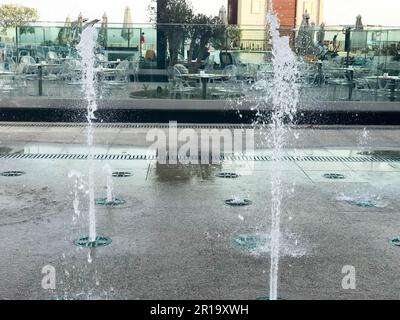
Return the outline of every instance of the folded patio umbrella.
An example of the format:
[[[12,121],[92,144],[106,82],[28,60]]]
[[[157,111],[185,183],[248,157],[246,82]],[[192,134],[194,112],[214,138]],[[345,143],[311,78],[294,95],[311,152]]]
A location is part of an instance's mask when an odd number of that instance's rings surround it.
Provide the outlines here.
[[[361,15],[356,16],[356,21],[355,28],[352,33],[351,41],[351,45],[352,49],[362,49],[366,47],[367,43],[367,34],[368,33],[364,32],[364,28]]]
[[[323,23],[321,23],[320,28],[317,33],[317,42],[323,44],[325,39],[325,24]]]
[[[223,24],[227,25],[228,24],[227,13],[225,6],[224,5],[220,8],[219,13],[219,18],[223,23]]]
[[[71,21],[69,15],[66,19],[64,26],[61,29],[58,35],[58,40],[59,44],[64,45],[68,45],[71,40]]]
[[[99,33],[98,43],[103,47],[107,47],[108,29],[108,19],[105,11],[102,17],[101,25]]]
[[[130,44],[130,39],[131,39],[133,35],[133,31],[131,28],[132,24],[132,20],[130,8],[128,6],[125,8],[123,26],[121,31],[121,35],[124,39],[128,41],[128,48]]]
[[[311,54],[314,52],[313,35],[313,29],[310,24],[309,19],[310,21],[310,16],[307,11],[304,12],[302,22],[300,26],[298,34],[296,38],[296,50],[299,54],[304,55]]]
[[[358,30],[362,30],[364,29],[362,21],[362,16],[360,15],[359,14],[356,18],[356,22],[355,29]]]
[[[83,17],[81,13],[80,13],[78,17],[76,31],[76,32],[77,37],[78,35],[79,37],[82,32],[83,28]]]

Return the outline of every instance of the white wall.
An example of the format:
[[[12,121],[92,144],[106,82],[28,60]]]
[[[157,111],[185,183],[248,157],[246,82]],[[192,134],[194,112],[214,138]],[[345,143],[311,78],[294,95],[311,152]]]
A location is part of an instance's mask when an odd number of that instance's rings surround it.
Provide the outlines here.
[[[249,25],[247,26],[258,25],[263,26],[265,23],[265,16],[266,0],[239,0],[238,7],[238,19],[239,17],[238,24],[241,25]]]

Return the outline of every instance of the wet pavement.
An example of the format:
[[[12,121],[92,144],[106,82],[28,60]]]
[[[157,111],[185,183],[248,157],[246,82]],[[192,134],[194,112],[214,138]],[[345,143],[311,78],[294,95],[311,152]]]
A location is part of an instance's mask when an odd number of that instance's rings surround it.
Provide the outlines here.
[[[104,198],[106,194],[106,173],[103,165],[109,164],[113,171],[130,172],[130,176],[113,178],[115,195],[125,200],[124,204],[113,207],[96,205],[98,234],[113,239],[109,246],[92,250],[93,263],[88,262],[89,249],[74,246],[73,241],[88,234],[87,160],[36,158],[37,154],[87,154],[85,126],[28,126],[1,123],[0,128],[0,154],[25,154],[28,158],[0,157],[0,172],[21,171],[21,176],[0,176],[0,275],[0,299],[256,299],[267,295],[269,281],[270,177],[277,164],[264,157],[272,154],[267,141],[256,130],[255,153],[259,160],[229,159],[212,164],[162,164],[154,158],[154,152],[145,138],[150,128],[97,127],[95,131],[96,155],[144,155],[143,159],[124,160],[120,159],[94,160],[96,188],[96,198]],[[294,157],[282,163],[282,181],[285,190],[282,213],[282,243],[278,295],[285,299],[400,299],[400,281],[397,276],[399,270],[400,248],[389,244],[390,239],[400,235],[400,218],[398,196],[400,189],[400,159],[393,157],[368,162],[369,156],[358,153],[363,150],[400,150],[400,127],[370,127],[361,147],[357,147],[364,132],[362,127],[322,127],[314,129],[302,127],[293,130],[289,137],[285,155]],[[346,265],[354,266],[356,271],[356,290],[342,289],[342,268]],[[42,268],[48,265],[54,266],[56,273],[56,290],[42,289]],[[224,201],[236,197],[251,199],[251,205],[231,207]],[[360,206],[353,203],[361,197],[378,201],[378,206]],[[345,179],[325,179],[326,172],[342,174]],[[220,172],[235,172],[238,178],[218,178]],[[74,199],[79,199],[75,204],[81,214],[74,212]],[[82,179],[67,176],[82,173]]]

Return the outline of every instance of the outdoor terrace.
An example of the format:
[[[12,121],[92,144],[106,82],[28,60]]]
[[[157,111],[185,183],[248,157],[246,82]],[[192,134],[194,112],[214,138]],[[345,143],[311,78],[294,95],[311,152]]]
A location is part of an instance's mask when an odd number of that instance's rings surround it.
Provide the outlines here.
[[[147,99],[152,106],[175,109],[175,101],[196,101],[206,109],[218,107],[222,110],[241,109],[242,104],[256,106],[269,92],[274,76],[267,30],[253,27],[216,25],[210,26],[197,25],[191,27],[218,29],[218,42],[211,38],[208,53],[204,56],[190,46],[188,35],[183,34],[181,48],[174,62],[167,54],[164,61],[157,50],[161,31],[171,27],[186,33],[188,26],[166,25],[133,25],[129,30],[116,23],[98,27],[98,45],[96,49],[96,74],[99,103],[105,105],[120,105],[133,109],[144,103],[139,100]],[[323,29],[295,30],[282,27],[281,33],[289,36],[293,50],[297,53],[299,70],[298,85],[300,89],[300,104],[304,106],[318,105],[322,111],[325,105],[351,109],[355,102],[362,106],[374,104],[378,110],[384,110],[388,102],[398,106],[400,89],[400,29],[377,27],[366,27],[362,30],[351,30],[347,41],[344,27],[327,27]],[[0,44],[0,107],[44,107],[57,104],[58,109],[69,106],[84,98],[81,79],[82,67],[75,47],[79,39],[79,34],[62,24],[37,24],[27,27],[18,27],[9,31]],[[145,42],[141,43],[140,36],[145,33]],[[188,102],[186,106],[189,111],[192,104]]]

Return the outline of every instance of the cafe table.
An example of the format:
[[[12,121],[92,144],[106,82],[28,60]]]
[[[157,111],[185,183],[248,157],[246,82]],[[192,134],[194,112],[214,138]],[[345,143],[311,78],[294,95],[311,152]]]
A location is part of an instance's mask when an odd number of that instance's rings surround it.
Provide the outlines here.
[[[56,63],[37,63],[35,64],[29,65],[29,67],[33,67],[38,69],[38,86],[39,96],[42,96],[43,94],[43,68],[50,69],[62,68],[62,64]]]
[[[210,80],[218,80],[223,79],[229,77],[229,75],[220,74],[204,73],[198,73],[194,74],[179,74],[175,76],[196,80],[200,80],[200,81],[202,85],[202,99],[205,100],[207,99],[207,90],[208,84]]]
[[[400,80],[400,76],[395,76],[383,75],[381,76],[369,76],[364,78],[367,79],[371,79],[379,81],[380,80],[385,80],[390,82],[390,93],[389,100],[391,101],[395,101],[395,94],[396,82],[399,82]]]

